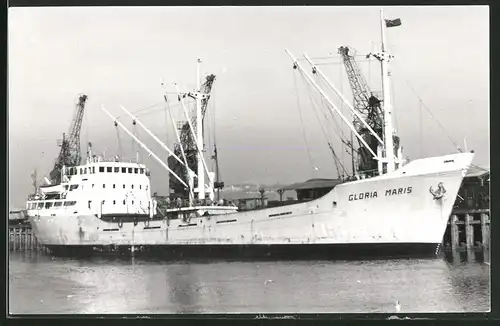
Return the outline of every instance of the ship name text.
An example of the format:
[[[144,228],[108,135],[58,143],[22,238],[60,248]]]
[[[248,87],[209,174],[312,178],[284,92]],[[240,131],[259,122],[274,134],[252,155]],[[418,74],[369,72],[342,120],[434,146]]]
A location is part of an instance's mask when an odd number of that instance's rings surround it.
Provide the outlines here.
[[[371,191],[373,192],[369,192],[350,194],[348,198],[349,201],[363,200],[364,199],[377,198],[378,196],[378,192],[376,191]],[[409,187],[389,189],[388,189],[383,192],[385,197],[390,196],[394,196],[406,194],[410,194],[412,192],[412,188],[411,186]]]

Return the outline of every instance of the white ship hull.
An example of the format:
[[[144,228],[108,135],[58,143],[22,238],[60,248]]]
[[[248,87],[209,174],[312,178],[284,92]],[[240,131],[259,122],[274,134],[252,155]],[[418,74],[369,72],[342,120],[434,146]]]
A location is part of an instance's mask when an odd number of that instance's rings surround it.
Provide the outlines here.
[[[324,196],[310,202],[253,211],[198,217],[186,222],[181,219],[165,220],[151,220],[143,222],[105,222],[92,212],[72,214],[63,210],[54,216],[40,216],[40,211],[34,210],[27,211],[33,230],[39,242],[56,252],[62,249],[87,249],[103,246],[122,246],[127,248],[155,250],[160,248],[166,251],[164,255],[181,256],[231,255],[235,258],[243,258],[247,252],[252,258],[287,255],[292,257],[301,253],[312,258],[319,254],[329,256],[394,256],[435,255],[442,240],[453,205],[464,175],[472,160],[473,154],[465,153],[416,160],[391,173],[382,176],[345,183],[337,186]],[[446,191],[439,199],[431,193],[430,188],[436,190],[440,182]]]

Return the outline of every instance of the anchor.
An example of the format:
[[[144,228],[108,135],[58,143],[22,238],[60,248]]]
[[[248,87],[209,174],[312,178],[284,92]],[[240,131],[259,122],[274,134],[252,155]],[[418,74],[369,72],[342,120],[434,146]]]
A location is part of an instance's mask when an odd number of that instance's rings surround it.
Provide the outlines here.
[[[429,192],[433,195],[433,199],[436,200],[441,199],[444,195],[446,192],[446,190],[442,182],[440,182],[439,181],[438,186],[436,191],[433,190],[432,186],[429,188]]]

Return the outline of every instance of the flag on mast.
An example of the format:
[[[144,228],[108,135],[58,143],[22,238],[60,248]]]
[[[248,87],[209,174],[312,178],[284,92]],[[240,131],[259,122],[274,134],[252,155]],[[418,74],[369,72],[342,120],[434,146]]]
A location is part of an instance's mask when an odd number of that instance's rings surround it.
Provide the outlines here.
[[[386,27],[393,27],[400,26],[401,24],[401,19],[399,18],[391,20],[388,19],[385,19],[386,25]]]

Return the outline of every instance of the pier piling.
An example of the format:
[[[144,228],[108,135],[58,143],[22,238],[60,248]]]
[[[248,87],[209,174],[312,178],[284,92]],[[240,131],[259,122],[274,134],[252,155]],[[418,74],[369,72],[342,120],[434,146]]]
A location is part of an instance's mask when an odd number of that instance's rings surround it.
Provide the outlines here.
[[[481,228],[483,237],[482,238],[482,244],[483,248],[489,248],[489,236],[484,236],[490,234],[490,222],[489,217],[487,214],[483,213],[481,215]]]
[[[452,250],[456,250],[458,248],[459,244],[459,233],[458,226],[457,221],[458,223],[458,218],[456,215],[452,215],[450,219],[451,219],[451,244]]]
[[[24,225],[20,226],[9,227],[9,251],[14,252],[23,252],[32,251],[41,252],[45,252],[48,250],[38,242],[29,225]]]
[[[469,214],[465,214],[465,220],[466,246],[467,250],[472,249],[474,246],[474,235],[473,220],[473,216]]]
[[[490,213],[489,209],[457,209],[452,214],[448,223],[449,226],[446,231],[443,242],[445,248],[462,251],[489,249],[490,245]]]

